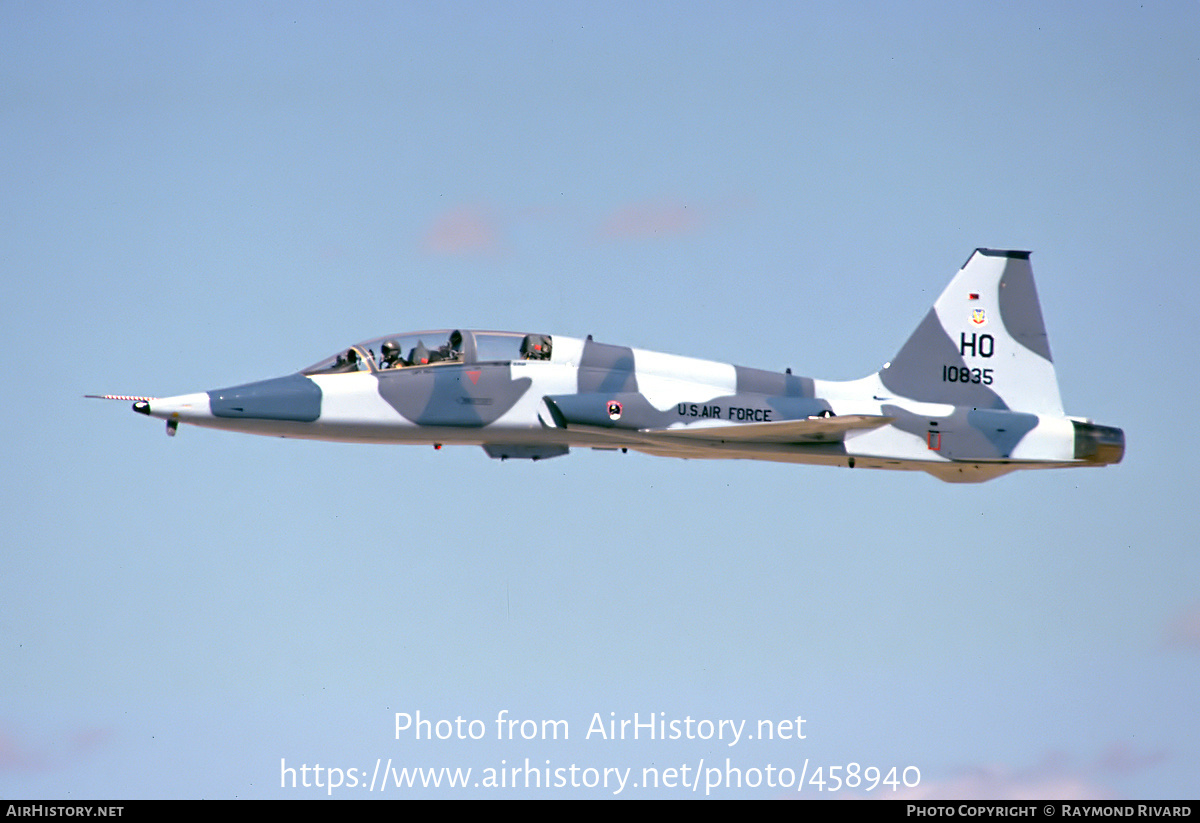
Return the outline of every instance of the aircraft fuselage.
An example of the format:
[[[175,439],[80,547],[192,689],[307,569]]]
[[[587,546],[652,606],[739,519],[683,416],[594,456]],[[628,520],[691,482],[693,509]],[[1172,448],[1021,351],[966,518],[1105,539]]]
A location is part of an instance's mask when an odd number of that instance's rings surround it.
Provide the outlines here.
[[[1125,448],[1123,431],[1064,416],[1027,252],[976,251],[895,358],[876,374],[855,381],[828,381],[556,335],[460,330],[397,334],[356,344],[296,374],[212,391],[137,401],[135,411],[166,420],[171,434],[180,423],[254,434],[346,442],[480,445],[491,457],[541,459],[567,454],[570,447],[629,450],[685,458],[740,458],[872,468],[925,470],[946,481],[977,482],[1017,469],[1102,465],[1119,462]]]

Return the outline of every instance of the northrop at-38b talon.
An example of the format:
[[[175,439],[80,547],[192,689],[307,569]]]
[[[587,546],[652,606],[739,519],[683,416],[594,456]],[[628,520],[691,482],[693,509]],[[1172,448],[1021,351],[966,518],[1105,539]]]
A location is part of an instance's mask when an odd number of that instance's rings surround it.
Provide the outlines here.
[[[1064,414],[1028,252],[979,249],[972,254],[894,358],[875,374],[853,381],[829,381],[716,362],[543,333],[450,330],[395,334],[355,344],[295,374],[223,389],[164,398],[126,397],[138,413],[166,420],[169,435],[182,423],[254,434],[346,442],[480,445],[491,458],[536,460],[566,455],[571,447],[630,450],[678,458],[739,458],[848,467],[925,471],[948,482],[980,482],[1019,469],[1102,466],[1122,460],[1124,431]]]

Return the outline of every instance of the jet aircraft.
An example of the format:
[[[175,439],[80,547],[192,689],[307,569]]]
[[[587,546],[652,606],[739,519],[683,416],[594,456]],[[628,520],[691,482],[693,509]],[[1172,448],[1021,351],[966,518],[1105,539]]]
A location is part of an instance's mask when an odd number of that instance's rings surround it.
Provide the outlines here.
[[[877,469],[922,470],[948,482],[981,482],[1015,470],[1118,464],[1124,453],[1124,431],[1065,415],[1027,251],[975,250],[894,358],[876,373],[854,381],[830,381],[728,364],[543,333],[449,330],[394,334],[353,345],[294,374],[232,387],[163,398],[103,395],[109,399],[134,400],[133,411],[165,420],[170,435],[180,423],[254,434],[346,442],[480,445],[491,458],[536,460],[566,455],[573,446],[684,458],[737,458]]]

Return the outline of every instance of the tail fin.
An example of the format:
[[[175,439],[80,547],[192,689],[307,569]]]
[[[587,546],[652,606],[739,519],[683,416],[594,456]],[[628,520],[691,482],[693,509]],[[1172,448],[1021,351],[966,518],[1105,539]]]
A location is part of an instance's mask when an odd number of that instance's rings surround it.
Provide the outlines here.
[[[884,386],[897,395],[916,400],[987,409],[1004,409],[1061,416],[1063,412],[1057,380],[1031,268],[1029,252],[976,249],[893,360],[878,374]]]

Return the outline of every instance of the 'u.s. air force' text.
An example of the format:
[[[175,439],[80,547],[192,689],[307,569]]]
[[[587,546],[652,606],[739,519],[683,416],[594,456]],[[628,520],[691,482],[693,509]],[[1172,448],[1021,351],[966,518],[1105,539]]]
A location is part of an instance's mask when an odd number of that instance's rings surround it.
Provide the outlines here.
[[[710,404],[698,404],[682,403],[677,405],[678,415],[682,417],[718,419],[749,422],[772,422],[772,409],[735,406],[725,406]]]

